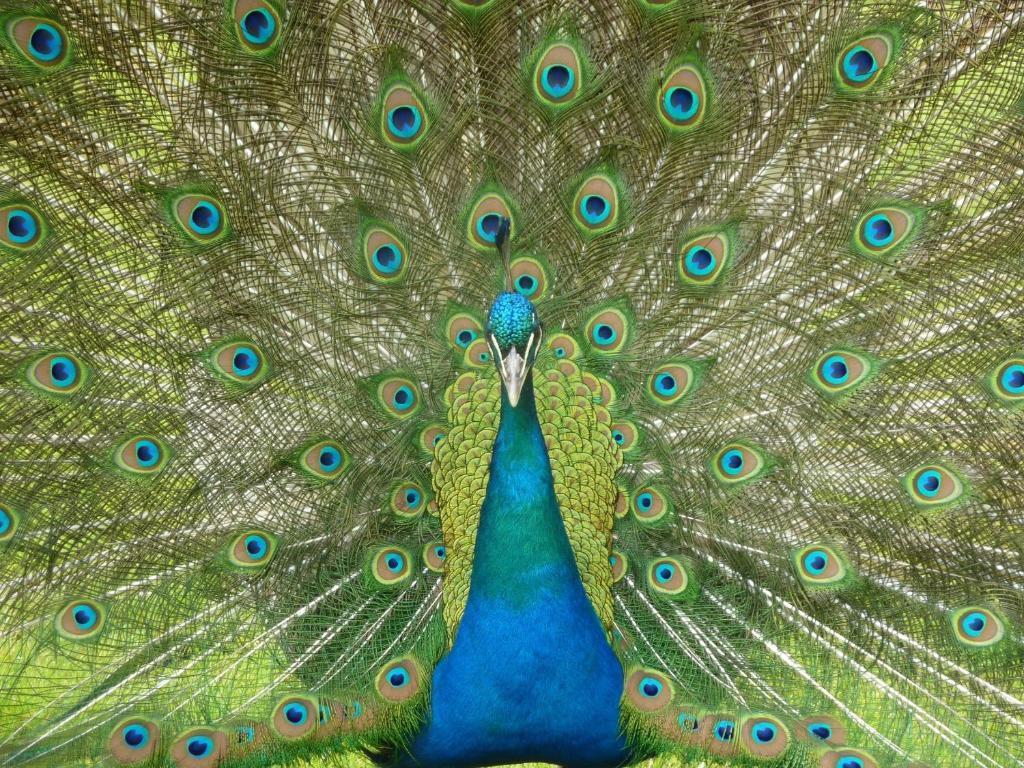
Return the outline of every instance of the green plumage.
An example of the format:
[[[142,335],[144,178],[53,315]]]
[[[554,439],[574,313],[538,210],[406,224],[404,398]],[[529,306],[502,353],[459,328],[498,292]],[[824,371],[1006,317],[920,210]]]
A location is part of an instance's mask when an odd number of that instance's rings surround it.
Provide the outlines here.
[[[659,765],[767,765],[834,768],[1009,768],[1024,765],[1024,473],[1024,13],[1016,2],[605,0],[564,6],[547,2],[91,1],[0,4],[0,765],[348,766],[401,757],[431,716],[432,670],[453,646],[467,595],[500,404],[487,308],[506,289],[530,298],[544,333],[533,369],[536,403],[561,514],[585,590],[625,674],[620,724],[634,760]],[[532,339],[532,315],[519,313],[494,327],[504,348]],[[546,694],[543,680],[526,680],[527,697]]]

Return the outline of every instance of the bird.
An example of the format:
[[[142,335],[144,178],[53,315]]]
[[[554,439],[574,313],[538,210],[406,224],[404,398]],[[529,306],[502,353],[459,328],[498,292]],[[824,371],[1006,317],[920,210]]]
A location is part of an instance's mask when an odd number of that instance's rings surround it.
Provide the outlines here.
[[[784,765],[788,768],[1010,768],[1024,762],[1024,8],[1015,0],[522,0],[2,0],[0,25],[0,766],[371,766],[441,768],[544,763],[579,768]]]

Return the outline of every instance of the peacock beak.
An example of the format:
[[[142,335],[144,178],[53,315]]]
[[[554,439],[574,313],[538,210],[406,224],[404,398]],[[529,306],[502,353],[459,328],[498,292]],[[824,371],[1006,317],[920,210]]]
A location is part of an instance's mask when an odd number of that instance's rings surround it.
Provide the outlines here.
[[[525,347],[524,353],[520,354],[519,349],[514,345],[503,351],[496,337],[492,333],[489,338],[490,345],[494,354],[495,363],[504,386],[510,403],[513,407],[517,407],[526,379],[536,355],[540,334],[539,329],[530,335]]]

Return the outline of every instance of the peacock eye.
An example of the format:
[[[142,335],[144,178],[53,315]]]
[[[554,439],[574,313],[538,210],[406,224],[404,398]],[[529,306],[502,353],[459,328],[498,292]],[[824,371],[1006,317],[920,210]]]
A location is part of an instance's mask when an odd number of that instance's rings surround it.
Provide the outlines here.
[[[239,40],[246,49],[253,53],[261,54],[272,50],[279,39],[281,31],[281,20],[277,10],[269,3],[262,0],[235,0],[233,15]]]
[[[525,297],[535,302],[544,298],[547,291],[548,281],[547,270],[539,260],[531,257],[520,257],[513,260],[510,265],[510,272],[515,290]]]
[[[501,195],[491,192],[480,197],[471,208],[467,231],[468,238],[471,244],[481,250],[491,250],[495,247],[499,234],[503,228],[503,222],[507,219],[510,236],[514,229],[514,217],[508,203]]]
[[[671,557],[662,557],[649,562],[647,570],[647,579],[649,587],[657,596],[678,599],[692,596],[694,592],[690,587],[690,580],[688,572],[684,564],[679,559]]]
[[[403,241],[393,232],[382,227],[373,226],[367,229],[363,239],[363,249],[366,262],[371,278],[376,282],[384,284],[397,282],[405,278],[410,262],[407,249]]]
[[[432,423],[424,427],[421,431],[419,437],[419,443],[422,450],[428,454],[433,454],[434,450],[444,439],[446,435],[445,426],[439,423]]]
[[[611,428],[612,439],[619,447],[623,452],[627,452],[636,447],[639,436],[639,430],[632,422],[626,421],[620,421],[612,423]]]
[[[805,585],[813,587],[830,586],[835,586],[846,578],[848,572],[846,564],[840,555],[832,548],[823,544],[817,544],[797,549],[793,554],[793,560],[798,575]]]
[[[611,567],[612,578],[612,582],[616,583],[622,579],[625,574],[628,567],[628,558],[620,552],[613,550],[609,558],[609,563]]]
[[[0,503],[0,544],[11,540],[14,536],[17,530],[19,523],[19,516],[17,512],[6,504]]]
[[[579,348],[575,340],[569,335],[562,333],[555,333],[550,338],[548,342],[548,347],[558,359],[572,359],[578,356],[579,352]]]
[[[416,386],[411,380],[396,377],[383,380],[377,387],[377,396],[380,403],[389,414],[399,418],[405,419],[417,412],[420,406],[420,400]]]
[[[681,362],[671,362],[663,364],[654,370],[648,378],[647,385],[647,393],[650,400],[659,405],[666,406],[675,404],[691,391],[695,377],[693,367]]]
[[[70,353],[51,353],[31,362],[28,367],[28,383],[46,393],[61,395],[68,395],[79,389],[86,379],[86,372],[78,358]]]
[[[409,518],[418,516],[425,507],[426,496],[421,486],[410,481],[399,485],[393,490],[391,498],[391,508],[394,513],[401,517]]]
[[[619,193],[617,186],[611,177],[603,174],[596,174],[586,179],[579,188],[574,199],[573,212],[576,223],[585,234],[597,234],[608,230],[616,224],[618,217]]]
[[[847,46],[839,55],[836,62],[836,76],[838,85],[848,91],[864,90],[876,82],[889,61],[892,51],[892,40],[886,35],[872,35],[860,39]]]
[[[659,91],[658,102],[659,116],[663,124],[671,130],[676,131],[694,128],[702,122],[706,111],[706,89],[703,77],[696,67],[688,64],[674,70],[665,77]]]
[[[193,241],[205,244],[211,243],[221,238],[227,231],[227,222],[222,205],[214,197],[198,194],[186,194],[177,198],[172,205],[176,221],[184,233]]]
[[[266,532],[261,530],[249,530],[240,534],[233,539],[228,550],[228,555],[232,564],[246,569],[262,568],[269,564],[276,552],[277,546],[277,539]]]
[[[827,352],[819,357],[811,373],[810,382],[825,398],[835,398],[849,394],[862,385],[876,372],[877,366],[876,362],[866,355],[850,350],[835,349]]]
[[[423,558],[426,565],[431,571],[439,573],[444,572],[444,566],[447,556],[447,550],[443,543],[439,542],[433,542],[428,544],[424,547],[423,554]]]
[[[66,34],[61,26],[53,20],[37,17],[25,17],[11,20],[7,26],[8,34],[19,51],[33,64],[41,69],[48,70],[54,69],[67,60],[69,47]]]
[[[408,579],[411,575],[411,562],[408,553],[397,547],[385,547],[378,550],[375,555],[371,558],[370,567],[371,574],[377,583],[384,585],[393,585]]]
[[[680,247],[678,268],[679,275],[684,284],[696,287],[705,287],[715,282],[723,273],[731,258],[730,240],[725,233],[703,234],[685,241]]]
[[[1004,404],[1013,407],[1019,407],[1024,405],[1024,358],[1016,357],[1004,361],[998,365],[988,378],[988,386],[997,399]]]
[[[657,670],[646,668],[637,668],[629,674],[626,684],[626,692],[631,703],[638,709],[644,712],[653,712],[662,709],[672,702],[673,688],[671,683],[667,677]]]
[[[591,317],[586,327],[586,337],[594,351],[604,354],[610,354],[620,351],[627,342],[631,325],[624,312],[614,308],[610,308],[601,311]]]
[[[978,606],[971,606],[954,611],[950,617],[957,639],[963,644],[969,647],[978,648],[992,646],[1001,640],[1005,634],[1005,627],[1001,619],[994,613],[986,608]]]
[[[276,707],[271,721],[275,731],[286,739],[299,739],[308,734],[319,725],[319,717],[313,713],[319,713],[319,703],[314,699],[303,696],[291,696],[281,701]]]
[[[908,474],[904,479],[904,486],[908,491],[913,501],[922,506],[940,506],[956,502],[964,493],[963,483],[959,476],[949,468],[935,464],[921,467]]]
[[[857,224],[854,239],[856,249],[866,258],[874,260],[885,260],[896,255],[909,240],[915,226],[915,215],[912,211],[894,207],[886,207],[870,210],[861,217]]]
[[[158,726],[153,722],[139,718],[132,718],[122,722],[114,728],[107,742],[108,750],[118,763],[127,764],[133,764],[142,763],[150,759],[155,752],[158,745],[160,732]]]
[[[167,465],[171,454],[164,442],[155,436],[138,436],[130,439],[123,443],[115,452],[115,463],[122,469],[130,473],[140,475],[152,475],[158,473]]]
[[[563,106],[575,100],[580,91],[580,75],[581,71],[580,56],[573,46],[567,43],[558,43],[549,47],[540,57],[534,71],[534,91],[544,105],[556,107]]]
[[[304,449],[300,456],[298,466],[306,475],[317,480],[332,480],[341,476],[350,467],[350,461],[347,453],[339,443],[329,440],[323,440],[315,443]]]
[[[45,228],[38,213],[27,205],[13,205],[0,208],[0,223],[2,227],[0,231],[0,244],[17,251],[25,251],[42,242]]]
[[[383,137],[395,148],[406,150],[415,147],[428,131],[429,125],[423,105],[419,98],[409,86],[400,84],[394,86],[385,94],[381,116]]]
[[[472,343],[483,336],[483,327],[479,320],[471,314],[459,312],[453,315],[447,320],[445,333],[449,343],[456,352],[468,349]]]
[[[57,629],[60,634],[67,639],[78,640],[93,636],[99,633],[105,622],[105,611],[100,604],[90,600],[75,600],[65,605],[57,617]]]
[[[746,483],[760,476],[767,468],[765,458],[761,451],[745,443],[732,443],[722,448],[716,455],[712,463],[712,470],[717,480],[724,485],[731,486]]]
[[[641,522],[650,524],[658,521],[665,517],[670,510],[670,505],[662,492],[654,487],[647,487],[641,489],[634,494],[632,501],[632,511],[635,517]]]
[[[238,385],[240,389],[251,388],[266,378],[270,370],[267,360],[260,346],[250,341],[233,341],[222,343],[210,352],[208,358],[214,373],[227,385]]]
[[[376,680],[376,689],[379,695],[387,701],[394,703],[404,701],[414,696],[418,692],[420,684],[420,674],[418,666],[409,656],[389,662],[379,670]]]
[[[858,750],[844,748],[843,749],[826,752],[821,756],[821,765],[835,766],[835,768],[878,768],[878,763],[872,758],[865,753]]]

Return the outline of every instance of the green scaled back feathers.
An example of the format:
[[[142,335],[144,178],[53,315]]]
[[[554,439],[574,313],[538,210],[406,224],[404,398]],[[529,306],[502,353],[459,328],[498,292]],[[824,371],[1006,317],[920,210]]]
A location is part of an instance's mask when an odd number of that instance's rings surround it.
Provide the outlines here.
[[[502,0],[347,3],[301,0],[1,2],[0,17],[0,766],[367,766],[411,741],[427,714],[432,671],[459,630],[497,424],[500,387],[485,335],[485,309],[507,288],[533,301],[546,335],[534,370],[535,394],[561,512],[586,593],[624,667],[621,728],[646,765],[851,768],[1009,768],[1024,765],[1024,408],[1024,13],[1016,2],[601,0],[578,5]],[[502,218],[510,220],[508,274],[495,247]]]

